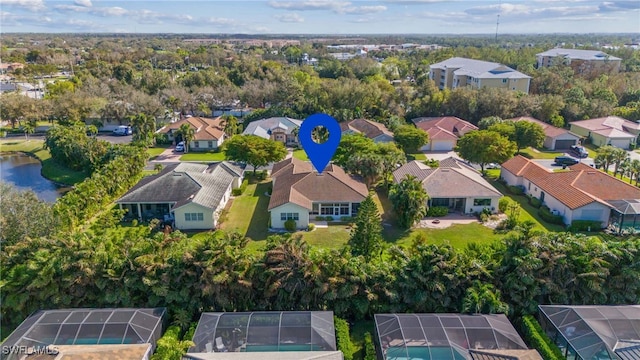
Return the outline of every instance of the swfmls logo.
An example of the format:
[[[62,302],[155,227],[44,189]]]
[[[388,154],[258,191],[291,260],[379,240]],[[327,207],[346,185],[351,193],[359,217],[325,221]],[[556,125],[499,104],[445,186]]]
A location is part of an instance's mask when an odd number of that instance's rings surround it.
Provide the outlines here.
[[[4,355],[14,354],[27,355],[58,355],[59,351],[56,347],[44,346],[2,346],[1,350],[0,352]]]

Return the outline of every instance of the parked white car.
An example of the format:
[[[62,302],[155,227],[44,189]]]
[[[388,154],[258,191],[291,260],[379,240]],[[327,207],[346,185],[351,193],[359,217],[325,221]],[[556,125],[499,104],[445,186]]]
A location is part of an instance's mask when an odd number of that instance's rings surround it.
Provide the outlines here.
[[[185,146],[184,141],[182,141],[178,143],[175,148],[174,151],[179,152],[184,152],[185,150]]]

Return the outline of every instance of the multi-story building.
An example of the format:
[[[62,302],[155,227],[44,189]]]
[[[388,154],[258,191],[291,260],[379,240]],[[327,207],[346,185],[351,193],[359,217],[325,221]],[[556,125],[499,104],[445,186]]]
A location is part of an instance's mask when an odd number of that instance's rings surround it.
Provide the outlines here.
[[[537,54],[537,68],[549,67],[555,64],[565,64],[569,66],[579,73],[589,72],[593,71],[610,73],[619,71],[621,59],[607,54],[601,51],[595,50],[587,50],[571,49],[556,48]]]
[[[460,87],[483,88],[499,88],[528,93],[531,77],[502,64],[465,58],[455,57],[438,63],[430,65],[430,79],[434,80],[441,90],[446,88],[453,89]]]

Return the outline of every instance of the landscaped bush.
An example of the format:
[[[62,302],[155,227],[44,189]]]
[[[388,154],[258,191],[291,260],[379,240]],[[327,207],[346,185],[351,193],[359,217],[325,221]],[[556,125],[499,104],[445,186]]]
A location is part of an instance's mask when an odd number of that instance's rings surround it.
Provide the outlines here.
[[[552,224],[555,224],[564,225],[564,221],[563,216],[551,214],[550,209],[545,205],[543,205],[538,209],[538,214],[543,220]]]
[[[172,143],[172,142],[169,138],[167,133],[157,133],[153,136],[155,136],[155,143],[159,145],[168,145]]]
[[[325,217],[323,216],[316,216],[315,219],[317,221],[325,221]]]
[[[187,351],[190,346],[193,346],[193,342],[189,340],[181,341],[180,338],[180,328],[177,326],[170,326],[163,335],[157,342],[157,347],[155,352],[151,359],[154,360],[180,360]]]
[[[265,170],[261,171],[256,172],[256,179],[260,181],[265,180],[267,177],[267,171]]]
[[[434,169],[439,167],[439,161],[435,159],[428,159],[424,161],[424,165],[425,164],[431,168],[433,168]]]
[[[539,199],[530,195],[528,197],[528,201],[533,207],[538,208],[542,205],[542,201]]]
[[[286,230],[292,232],[296,230],[296,221],[292,219],[288,219],[290,220],[285,221],[284,226]]]
[[[372,336],[370,332],[366,332],[364,336],[364,360],[376,360],[377,358],[375,347],[372,337]]]
[[[342,216],[340,219],[341,222],[352,222],[353,220],[353,218],[349,216]]]
[[[331,216],[326,216],[325,219],[325,221],[334,221],[334,218]]]
[[[510,203],[512,202],[510,198],[506,197],[502,197],[499,201],[498,208],[500,213],[505,213]]]
[[[598,231],[602,228],[602,222],[598,221],[588,220],[574,220],[571,224],[568,230],[572,232]]]
[[[516,195],[522,195],[524,192],[523,188],[520,186],[514,186],[511,185],[507,186],[507,188],[510,193]]]
[[[308,231],[313,231],[315,228],[315,224],[312,223],[308,224],[307,232]]]
[[[433,206],[429,208],[427,212],[427,216],[432,217],[442,217],[447,215],[449,210],[448,207],[444,206]]]
[[[336,341],[337,349],[342,352],[344,356],[344,360],[353,360],[354,347],[351,341],[350,337],[349,326],[346,320],[340,318],[334,315],[334,323],[336,334]]]
[[[545,360],[558,360],[565,359],[561,351],[544,332],[534,317],[530,315],[525,315],[522,319],[522,330],[527,344],[536,349]]]

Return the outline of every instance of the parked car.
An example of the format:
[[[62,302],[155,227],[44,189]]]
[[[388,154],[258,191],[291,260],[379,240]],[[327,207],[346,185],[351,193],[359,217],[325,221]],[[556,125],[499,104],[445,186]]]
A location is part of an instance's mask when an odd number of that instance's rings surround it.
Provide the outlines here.
[[[555,164],[558,165],[574,165],[578,163],[580,161],[570,156],[559,156],[555,158]]]
[[[117,128],[113,130],[113,135],[122,136],[131,135],[132,133],[132,128],[129,126],[118,126]]]
[[[182,141],[178,143],[175,148],[174,151],[179,152],[184,152],[185,150],[185,146],[184,141]]]
[[[490,163],[485,166],[486,169],[499,169],[501,166],[499,164],[495,163]]]
[[[587,158],[589,155],[588,151],[582,146],[576,145],[572,145],[570,149],[572,154],[579,158]]]

